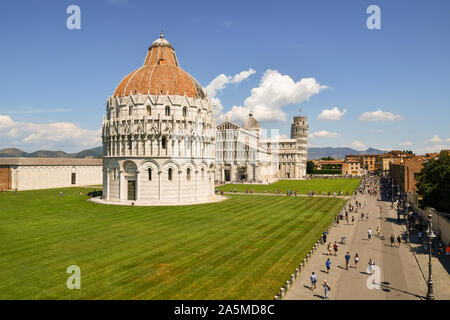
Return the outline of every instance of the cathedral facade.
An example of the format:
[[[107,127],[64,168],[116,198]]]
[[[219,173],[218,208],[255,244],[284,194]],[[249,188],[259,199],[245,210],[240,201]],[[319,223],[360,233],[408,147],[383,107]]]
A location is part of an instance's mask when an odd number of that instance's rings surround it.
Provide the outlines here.
[[[307,118],[303,116],[295,116],[291,128],[291,138],[274,137],[263,139],[262,129],[251,112],[242,126],[228,121],[217,126],[216,141],[216,178],[218,183],[236,182],[253,183],[270,183],[282,179],[304,179],[306,175],[308,132]]]
[[[214,200],[215,162],[215,140],[216,124],[212,112],[212,107],[203,89],[193,77],[180,68],[175,51],[169,42],[161,34],[160,38],[154,41],[148,50],[143,66],[130,73],[120,82],[112,96],[108,98],[106,105],[106,114],[103,121],[102,135],[104,151],[103,164],[103,200],[112,202],[154,204],[187,204],[205,202]]]

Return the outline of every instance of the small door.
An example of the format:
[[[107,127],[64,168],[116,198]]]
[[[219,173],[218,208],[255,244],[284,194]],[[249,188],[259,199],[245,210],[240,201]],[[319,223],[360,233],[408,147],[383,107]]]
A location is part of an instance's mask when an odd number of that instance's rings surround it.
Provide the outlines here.
[[[225,181],[230,181],[231,180],[230,177],[230,170],[224,170],[225,174]]]
[[[136,181],[132,180],[128,180],[128,200],[136,200]]]

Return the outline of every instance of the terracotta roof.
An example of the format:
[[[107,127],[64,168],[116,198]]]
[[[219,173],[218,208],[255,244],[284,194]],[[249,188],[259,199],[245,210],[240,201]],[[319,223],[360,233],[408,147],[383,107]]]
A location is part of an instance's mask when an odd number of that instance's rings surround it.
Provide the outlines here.
[[[175,51],[167,40],[161,35],[160,39],[155,40],[149,48],[143,66],[132,72],[123,79],[117,87],[113,95],[115,97],[126,96],[139,93],[143,94],[160,95],[178,95],[183,96],[184,94],[191,98],[205,98],[206,94],[198,82],[189,74],[181,69],[176,56]]]
[[[9,158],[0,158],[0,165],[7,166],[11,165],[18,166],[31,166],[35,165],[52,166],[74,166],[78,165],[89,166],[102,166],[102,159],[89,159],[67,158],[36,158],[14,157]]]

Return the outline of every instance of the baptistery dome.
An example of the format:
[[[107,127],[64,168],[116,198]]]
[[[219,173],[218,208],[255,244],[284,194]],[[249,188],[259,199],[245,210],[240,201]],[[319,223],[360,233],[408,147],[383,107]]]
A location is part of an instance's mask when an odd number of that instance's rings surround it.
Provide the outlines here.
[[[103,200],[128,204],[133,203],[145,205],[168,204],[182,204],[215,201],[214,190],[215,136],[216,126],[211,107],[204,90],[194,78],[180,68],[175,51],[169,42],[161,34],[160,38],[154,41],[148,49],[143,66],[132,72],[122,80],[106,103],[106,112],[103,122],[102,134],[104,154],[103,161]]]
[[[175,51],[169,42],[164,38],[162,32],[160,38],[154,41],[148,50],[143,66],[135,70],[124,78],[117,87],[113,96],[116,97],[126,96],[132,93],[151,94],[155,95],[164,94],[187,96],[193,98],[205,98],[206,96],[203,89],[193,77],[181,69],[176,56]]]

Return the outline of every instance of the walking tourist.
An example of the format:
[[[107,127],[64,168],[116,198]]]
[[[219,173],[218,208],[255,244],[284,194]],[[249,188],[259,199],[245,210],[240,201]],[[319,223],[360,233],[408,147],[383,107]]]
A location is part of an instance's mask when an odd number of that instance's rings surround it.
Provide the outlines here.
[[[334,252],[335,252],[335,256],[337,256],[338,246],[338,245],[336,241],[335,242],[333,246]]]
[[[375,265],[375,263],[371,257],[368,264],[369,264],[369,273],[371,276],[374,267]]]
[[[326,265],[327,273],[329,273],[331,266],[331,262],[329,258],[327,258]]]
[[[368,240],[370,240],[372,235],[372,231],[370,227],[368,230]]]
[[[332,242],[328,243],[327,250],[328,248],[328,256],[332,254],[332,249],[331,251],[332,246],[331,243]]]
[[[311,283],[312,290],[316,289],[316,286],[317,278],[314,271],[313,273],[312,271],[311,277],[310,275]]]
[[[401,243],[401,237],[399,234],[397,237],[398,247],[400,247]]]
[[[392,233],[390,239],[391,243],[391,247],[392,247],[395,241],[394,235]]]
[[[354,258],[355,268],[356,269],[358,267],[359,257],[358,253],[356,253]]]
[[[329,299],[328,294],[328,293],[331,289],[328,283],[327,284],[327,280],[324,280],[323,284],[324,290],[324,299]]]
[[[347,271],[349,268],[349,263],[351,256],[348,251],[346,255],[345,254],[346,266]]]

